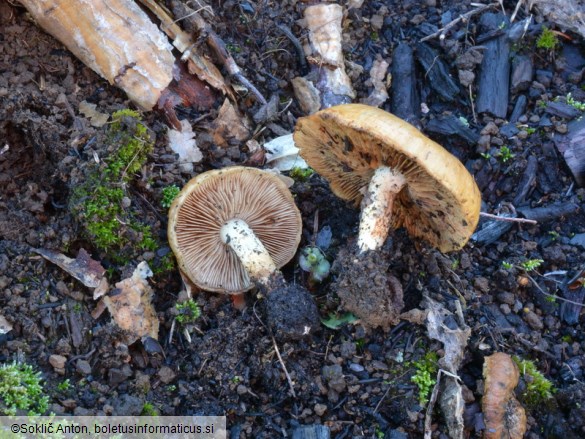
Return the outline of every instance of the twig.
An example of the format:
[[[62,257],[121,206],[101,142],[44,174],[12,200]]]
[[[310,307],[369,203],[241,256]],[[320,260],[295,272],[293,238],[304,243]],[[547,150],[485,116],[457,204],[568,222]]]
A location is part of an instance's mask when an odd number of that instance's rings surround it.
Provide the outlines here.
[[[276,341],[270,331],[263,322],[258,315],[255,307],[256,303],[254,303],[253,310],[255,316],[263,327],[269,334],[273,343],[274,348],[278,358],[287,380],[293,398],[296,398],[296,393],[294,389],[293,383],[285,364],[282,358],[279,350]]]
[[[296,37],[291,31],[290,29],[283,25],[277,24],[276,26],[290,41],[293,45],[297,53],[302,71],[305,71],[307,68],[307,63],[305,57],[304,51],[300,42]]]
[[[492,3],[487,5],[478,5],[478,7],[464,14],[453,20],[445,26],[437,31],[421,39],[420,42],[424,42],[433,38],[439,36],[440,40],[444,40],[446,32],[457,24],[461,21],[467,20],[474,15],[478,14],[488,9],[499,6],[499,3]]]
[[[585,304],[570,300],[553,294],[547,292],[543,290],[533,277],[532,277],[525,271],[524,275],[528,278],[541,293],[548,297],[550,297],[556,300],[557,299],[561,301],[582,307],[585,306]]]
[[[488,218],[495,220],[509,222],[514,222],[530,224],[537,224],[539,223],[535,220],[528,219],[524,218],[510,217],[505,217],[491,214],[484,212],[480,212],[480,216]]]
[[[282,367],[286,377],[293,397],[296,398],[296,394],[294,388],[292,380],[288,372],[285,364],[281,356],[277,345],[275,340],[273,336],[271,334],[271,337],[276,354]]]

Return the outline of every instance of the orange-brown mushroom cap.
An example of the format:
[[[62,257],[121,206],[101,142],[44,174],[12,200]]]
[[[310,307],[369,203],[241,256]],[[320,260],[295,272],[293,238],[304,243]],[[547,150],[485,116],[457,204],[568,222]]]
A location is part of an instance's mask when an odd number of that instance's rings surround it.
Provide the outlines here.
[[[381,166],[389,167],[403,175],[407,182],[394,201],[392,227],[396,228],[404,226],[412,236],[424,239],[443,252],[457,250],[464,246],[475,229],[479,219],[481,194],[473,178],[460,161],[441,146],[425,136],[413,126],[391,114],[377,108],[359,104],[347,104],[329,108],[298,120],[294,134],[294,140],[302,156],[308,164],[329,181],[332,191],[341,198],[359,203],[375,170]]]
[[[281,267],[293,258],[300,241],[302,226],[301,216],[285,183],[275,175],[258,169],[242,167],[232,167],[202,173],[188,182],[173,202],[169,211],[168,239],[181,271],[197,286],[208,291],[236,294],[249,290],[253,285],[248,274],[232,249],[221,240],[220,229],[230,219],[239,219],[247,223],[265,247],[277,268]]]

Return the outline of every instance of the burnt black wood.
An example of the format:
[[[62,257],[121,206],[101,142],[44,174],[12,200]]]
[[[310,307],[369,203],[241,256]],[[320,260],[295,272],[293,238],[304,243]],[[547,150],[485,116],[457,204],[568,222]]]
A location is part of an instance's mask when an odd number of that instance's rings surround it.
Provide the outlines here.
[[[448,67],[441,57],[439,53],[428,45],[424,43],[420,43],[416,45],[416,57],[423,68],[422,75],[424,79],[430,86],[444,101],[451,102],[455,100],[459,92],[459,87],[449,73]]]
[[[501,35],[484,43],[485,48],[484,55],[480,69],[478,84],[477,111],[480,113],[488,113],[496,117],[505,118],[507,113],[509,94],[510,72],[510,45],[506,33]],[[501,27],[501,23],[505,23],[506,18],[501,13],[485,13],[480,20],[480,27],[484,33],[490,33]]]
[[[393,52],[391,74],[392,72],[391,105],[391,112],[395,115],[417,127],[420,128],[420,99],[418,95],[416,86],[415,67],[413,51],[409,45],[404,43],[400,43]]]

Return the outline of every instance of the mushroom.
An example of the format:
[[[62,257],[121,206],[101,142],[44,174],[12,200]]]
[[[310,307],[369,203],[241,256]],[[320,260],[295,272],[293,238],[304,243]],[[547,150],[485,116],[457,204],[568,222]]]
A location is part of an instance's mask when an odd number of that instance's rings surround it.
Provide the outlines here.
[[[370,258],[369,265],[383,264],[382,260],[366,253],[380,249],[386,240],[390,229],[403,226],[412,236],[423,239],[443,252],[458,250],[468,241],[478,222],[481,199],[479,190],[473,178],[460,161],[438,144],[426,137],[412,125],[380,109],[360,104],[349,104],[332,107],[299,119],[295,128],[294,139],[301,155],[310,166],[329,181],[332,191],[341,198],[361,205],[357,258]],[[397,291],[397,282],[389,279],[388,285],[398,301],[402,301],[402,291]],[[393,320],[397,313],[389,308],[386,318]],[[367,319],[373,317],[367,312],[361,312]],[[351,279],[346,279],[348,285],[355,282]],[[360,288],[356,287],[358,293],[363,294]],[[370,322],[375,326],[381,323]]]
[[[266,295],[268,321],[276,334],[293,337],[305,333],[318,322],[318,313],[309,293],[297,286],[287,286],[279,269],[295,255],[300,240],[302,225],[301,216],[287,187],[277,176],[254,168],[232,167],[203,173],[189,181],[175,199],[169,211],[168,238],[182,274],[203,290],[235,295],[243,302],[242,293],[257,285]]]
[[[390,228],[405,227],[412,236],[424,239],[443,252],[457,250],[463,247],[470,237],[478,222],[481,199],[479,190],[473,178],[460,161],[438,144],[426,137],[413,126],[391,114],[377,108],[359,104],[348,104],[329,108],[310,116],[299,119],[295,128],[294,139],[301,155],[310,166],[329,181],[332,191],[341,198],[358,203],[362,200],[358,245],[360,251],[375,250],[385,242]]]

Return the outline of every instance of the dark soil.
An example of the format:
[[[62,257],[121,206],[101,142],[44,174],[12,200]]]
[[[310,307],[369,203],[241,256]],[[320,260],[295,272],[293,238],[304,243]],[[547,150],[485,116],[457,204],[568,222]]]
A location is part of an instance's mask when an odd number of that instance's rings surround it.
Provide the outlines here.
[[[55,40],[34,25],[24,9],[12,2],[0,2],[0,313],[14,328],[0,337],[0,362],[22,359],[41,371],[53,413],[139,415],[148,401],[163,415],[226,415],[231,438],[288,437],[300,425],[325,424],[335,438],[363,437],[422,438],[425,412],[411,378],[415,372],[414,363],[430,352],[442,353],[442,345],[428,337],[424,327],[403,321],[387,330],[366,328],[357,321],[331,329],[323,326],[309,337],[294,341],[278,341],[281,364],[265,322],[266,316],[254,293],[247,293],[247,309],[238,312],[227,296],[201,292],[197,296],[202,312],[188,342],[181,328],[170,331],[182,285],[177,269],[163,270],[165,257],[170,253],[166,239],[166,209],[161,207],[162,189],[172,184],[182,187],[196,173],[223,166],[251,163],[247,147],[235,141],[219,147],[210,132],[222,99],[209,114],[181,108],[179,116],[193,122],[204,158],[192,173],[183,173],[166,141],[165,119],[154,113],[144,114],[144,121],[156,136],[155,150],[129,187],[130,206],[153,231],[156,250],[127,249],[132,256],[125,264],[95,246],[69,204],[75,186],[82,184],[87,166],[108,155],[107,146],[100,142],[105,128],[94,128],[78,109],[84,99],[105,114],[133,106],[122,92],[103,81]],[[536,72],[526,86],[510,95],[509,116],[519,95],[527,97],[527,106],[511,130],[506,120],[480,114],[474,119],[469,90],[461,85],[454,100],[444,101],[431,87],[423,69],[417,65],[417,89],[429,110],[421,119],[422,129],[435,125],[427,134],[457,156],[475,177],[482,192],[485,212],[510,212],[511,202],[517,211],[534,214],[534,208],[552,208],[534,224],[510,223],[488,243],[473,240],[461,251],[445,255],[409,238],[403,230],[395,231],[387,245],[392,253],[386,269],[402,283],[406,311],[417,308],[426,294],[453,310],[454,300],[461,300],[465,321],[472,331],[460,373],[465,391],[469,436],[480,437],[482,425],[478,407],[482,396],[482,358],[499,350],[532,361],[557,389],[552,398],[532,405],[522,397],[528,383],[523,377],[516,393],[528,411],[528,438],[585,437],[585,333],[579,307],[543,293],[582,299],[582,285],[569,289],[567,281],[585,266],[585,189],[579,188],[552,140],[566,131],[569,119],[547,112],[541,103],[571,94],[576,101],[585,101],[583,70],[585,63],[582,37],[569,33],[554,53],[535,49],[541,25],[536,24],[514,49],[532,58]],[[296,48],[275,24],[286,26],[298,37],[304,37],[297,23],[306,4],[294,1],[260,2],[211,1],[216,16],[211,23],[247,76],[267,98],[277,95],[278,110],[271,119],[253,125],[259,143],[293,131],[295,120],[303,114],[291,91],[290,79],[304,74]],[[344,54],[354,66],[350,72],[359,100],[370,94],[369,70],[377,56],[390,60],[394,47],[402,41],[413,46],[432,26],[439,27],[470,9],[466,1],[370,1],[346,14]],[[150,281],[160,324],[160,350],[155,343],[124,345],[107,312],[94,320],[92,291],[31,250],[35,248],[53,249],[74,258],[83,247],[108,270],[110,284],[128,276],[145,259],[157,274]],[[332,262],[357,234],[358,210],[334,197],[318,174],[291,187],[303,216],[305,231],[301,247],[314,243],[313,230],[330,226],[333,236],[326,255]],[[436,37],[431,43],[457,83],[457,57],[476,44],[479,16],[455,26],[441,45]],[[310,288],[322,319],[345,314],[331,280],[311,285],[295,259],[283,270],[287,283]],[[437,132],[437,120],[446,116],[465,117],[476,140]],[[243,113],[253,116],[261,108],[252,96],[240,95],[238,104]],[[433,413],[432,437],[447,437],[446,425],[440,412]],[[53,354],[66,357],[64,370],[55,369],[48,360]],[[521,264],[533,259],[544,261],[528,274]],[[66,378],[73,384],[69,390],[57,389]],[[294,397],[282,366],[285,365],[294,387]],[[510,15],[515,2],[504,2]],[[501,146],[509,146],[509,156],[504,155]]]

